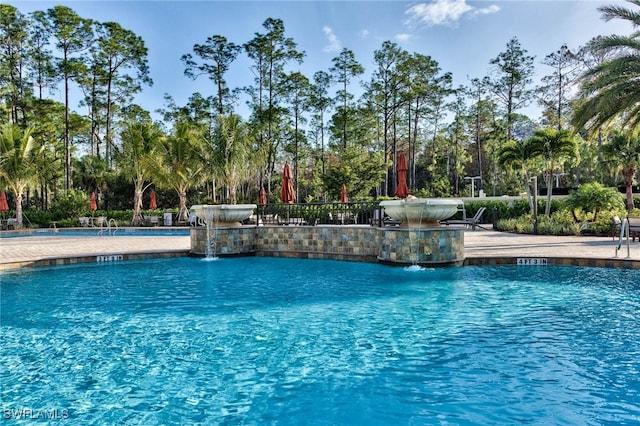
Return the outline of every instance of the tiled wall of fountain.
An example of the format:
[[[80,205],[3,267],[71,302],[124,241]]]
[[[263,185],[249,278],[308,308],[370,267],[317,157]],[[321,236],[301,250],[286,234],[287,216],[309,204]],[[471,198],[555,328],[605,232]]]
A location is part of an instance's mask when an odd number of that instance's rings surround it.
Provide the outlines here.
[[[245,226],[232,228],[222,228],[210,231],[216,238],[216,254],[220,256],[239,255],[250,255],[362,261],[408,264],[417,263],[425,265],[461,265],[464,260],[464,234],[461,228],[430,228],[418,230],[410,230],[403,228],[354,227],[347,226]],[[192,228],[191,233],[191,254],[202,256],[206,255],[206,228]]]
[[[218,256],[241,255],[254,255],[256,251],[255,238],[256,234],[255,227],[246,227],[223,228],[210,230],[211,239],[215,242],[215,254]],[[207,251],[206,247],[207,241],[207,235],[206,228],[199,228],[192,228],[190,233],[191,241],[191,254],[206,256]]]

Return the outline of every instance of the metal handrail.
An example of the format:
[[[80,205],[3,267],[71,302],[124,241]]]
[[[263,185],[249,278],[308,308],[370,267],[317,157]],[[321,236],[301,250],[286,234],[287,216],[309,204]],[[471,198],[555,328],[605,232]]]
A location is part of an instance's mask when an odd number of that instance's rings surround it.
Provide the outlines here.
[[[622,222],[620,228],[620,232],[619,241],[616,247],[615,252],[614,258],[618,256],[618,252],[621,248],[625,233],[626,229],[626,238],[627,254],[627,258],[630,258],[630,229],[628,217],[625,217]]]

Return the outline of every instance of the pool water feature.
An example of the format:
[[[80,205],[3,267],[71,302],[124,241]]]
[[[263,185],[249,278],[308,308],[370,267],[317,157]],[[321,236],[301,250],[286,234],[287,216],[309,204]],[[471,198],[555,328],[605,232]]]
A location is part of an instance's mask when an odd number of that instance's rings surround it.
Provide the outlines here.
[[[640,272],[636,270],[562,267],[475,267],[409,270],[379,264],[255,257],[219,259],[216,263],[184,258],[20,270],[0,274],[2,343],[0,350],[3,409],[68,409],[68,424],[392,424],[618,424],[640,422]]]

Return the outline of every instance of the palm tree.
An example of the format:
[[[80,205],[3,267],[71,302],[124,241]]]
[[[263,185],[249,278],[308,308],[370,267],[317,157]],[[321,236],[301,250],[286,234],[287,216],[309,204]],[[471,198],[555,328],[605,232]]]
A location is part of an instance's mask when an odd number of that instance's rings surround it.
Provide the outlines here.
[[[584,74],[581,86],[581,99],[574,113],[573,121],[577,128],[585,127],[591,133],[616,118],[620,118],[623,126],[637,127],[640,123],[640,32],[636,31],[629,36],[613,35],[599,38],[594,41],[594,47],[597,52],[613,54],[613,58],[591,69]],[[622,19],[631,23],[636,30],[640,25],[640,13],[618,6],[607,6],[599,9],[607,21],[616,18]],[[640,6],[640,0],[626,0],[636,6]]]
[[[155,124],[150,121],[144,122],[131,122],[126,124],[121,134],[122,146],[116,151],[115,156],[117,162],[123,173],[131,180],[134,185],[134,213],[132,219],[132,225],[141,225],[143,221],[141,213],[143,192],[152,184],[149,181],[150,175],[149,168],[149,164],[152,159],[152,153],[155,147],[163,140],[164,136],[160,128]]]
[[[537,147],[529,139],[522,141],[510,140],[503,145],[498,154],[498,163],[502,166],[513,168],[512,169],[521,171],[530,207],[533,209],[530,187],[529,186],[529,164],[532,159],[539,155],[539,151],[535,151]]]
[[[250,168],[246,166],[249,164],[250,141],[248,128],[241,120],[240,116],[234,114],[226,116],[218,115],[218,122],[215,152],[213,156],[216,167],[220,175],[222,182],[226,189],[230,203],[237,204],[237,199],[236,195],[238,187],[242,178],[250,175]]]
[[[174,189],[179,197],[179,211],[176,222],[186,222],[188,217],[187,200],[187,191],[201,183],[205,166],[202,155],[202,148],[204,139],[202,133],[192,124],[185,121],[177,122],[173,133],[162,141],[156,148],[147,165],[151,175],[156,183],[161,186]]]
[[[16,204],[16,216],[18,227],[22,226],[23,219],[22,202],[23,196],[29,185],[37,183],[37,177],[35,163],[35,157],[37,146],[32,136],[33,131],[33,127],[29,127],[23,130],[16,124],[6,124],[0,130],[0,176],[5,183],[14,195]]]
[[[564,158],[575,158],[577,155],[577,146],[573,133],[567,130],[559,130],[555,128],[548,128],[537,130],[530,139],[535,151],[539,153],[545,159],[547,166],[546,176],[547,178],[547,197],[545,211],[545,215],[550,215],[552,190],[553,186],[553,174],[557,162]]]
[[[640,166],[640,137],[638,134],[615,132],[610,141],[602,146],[601,149],[604,157],[615,164],[619,169],[624,179],[626,191],[627,207],[630,210],[634,208],[634,202],[632,188],[634,177]]]
[[[622,208],[623,203],[621,194],[615,188],[607,188],[597,182],[592,182],[580,186],[577,191],[572,192],[566,199],[564,203],[565,207],[571,210],[573,217],[576,222],[580,222],[576,213],[579,209],[585,213],[593,213],[593,222],[596,222],[599,212],[603,210],[612,210]]]

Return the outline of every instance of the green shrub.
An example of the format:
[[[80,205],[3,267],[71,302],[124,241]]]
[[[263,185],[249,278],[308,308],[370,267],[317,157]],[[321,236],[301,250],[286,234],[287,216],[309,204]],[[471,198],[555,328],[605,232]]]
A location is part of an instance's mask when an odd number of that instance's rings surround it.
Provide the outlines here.
[[[86,216],[89,208],[89,197],[86,193],[72,189],[61,193],[53,200],[51,211],[55,220],[67,219],[82,216]]]
[[[607,211],[624,209],[625,204],[623,195],[613,188],[607,188],[596,182],[592,182],[580,186],[577,190],[570,193],[568,197],[564,200],[564,206],[572,212],[576,222],[590,220],[594,221],[598,219],[598,214],[602,211]]]

